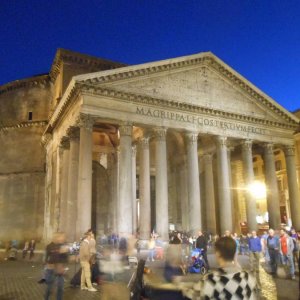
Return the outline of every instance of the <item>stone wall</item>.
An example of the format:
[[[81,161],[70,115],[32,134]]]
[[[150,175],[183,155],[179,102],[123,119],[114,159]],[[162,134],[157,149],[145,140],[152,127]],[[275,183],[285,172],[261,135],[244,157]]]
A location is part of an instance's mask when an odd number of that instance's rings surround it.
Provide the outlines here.
[[[51,97],[51,85],[48,76],[41,76],[19,81],[0,87],[0,198],[0,241],[4,242],[14,239],[18,240],[22,242],[26,239],[34,239],[41,240],[43,231],[45,187],[45,151],[41,142],[41,138],[46,126],[49,110],[49,104]]]

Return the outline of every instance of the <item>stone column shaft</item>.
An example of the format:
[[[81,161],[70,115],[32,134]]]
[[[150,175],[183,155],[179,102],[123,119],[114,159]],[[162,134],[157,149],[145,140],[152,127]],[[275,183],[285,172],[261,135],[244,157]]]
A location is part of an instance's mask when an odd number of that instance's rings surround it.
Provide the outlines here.
[[[67,218],[68,210],[67,212],[68,198],[68,182],[69,164],[70,144],[69,140],[65,140],[62,144],[62,152],[63,150],[62,159],[62,169],[61,188],[60,209],[60,215],[59,230],[64,232],[66,230]]]
[[[151,232],[151,214],[150,181],[150,157],[149,142],[149,138],[145,138],[141,139],[140,146],[140,178],[139,182],[140,200],[140,216],[139,220],[140,236],[141,239],[149,239]]]
[[[300,230],[300,201],[299,188],[297,182],[296,162],[295,155],[295,148],[292,146],[286,146],[284,149],[285,157],[286,161],[287,177],[288,183],[289,197],[290,207],[291,209],[292,225],[296,230]]]
[[[203,157],[204,161],[205,177],[205,185],[206,207],[206,217],[207,231],[213,234],[216,234],[217,230],[216,219],[216,210],[215,203],[214,184],[213,171],[212,158],[213,160],[212,154],[205,154]]]
[[[119,128],[120,136],[120,145],[119,184],[120,189],[119,194],[118,224],[119,234],[125,236],[133,233],[132,216],[132,201],[133,197],[132,184],[132,126],[124,125]]]
[[[136,150],[136,145],[133,145],[132,148],[132,197],[132,204],[133,228],[133,233],[136,233],[137,229],[137,214],[136,195]]]
[[[274,157],[273,150],[273,144],[264,144],[264,156],[265,174],[265,178],[267,189],[267,204],[269,215],[269,224],[270,228],[277,229],[281,229],[280,207],[280,203],[278,187],[276,174]]]
[[[92,137],[93,127],[93,121],[87,117],[80,119],[79,125],[80,127],[80,143],[79,156],[78,191],[78,203],[77,226],[77,238],[80,238],[87,230],[91,228],[92,202],[92,161],[93,141]]]
[[[202,225],[201,214],[200,189],[199,177],[198,154],[198,134],[191,132],[186,134],[187,148],[187,164],[188,186],[189,208],[189,214],[190,230],[192,230],[194,234],[200,229]]]
[[[72,127],[68,129],[68,133],[70,140],[69,165],[68,163],[68,191],[67,202],[66,235],[67,241],[74,242],[76,238],[76,231],[77,209],[78,173],[79,157],[79,132],[78,128]]]
[[[219,206],[220,222],[220,226],[221,234],[224,234],[225,231],[228,230],[232,232],[233,227],[233,223],[232,206],[230,189],[229,178],[229,172],[227,148],[226,142],[228,138],[219,136],[217,139],[217,154],[218,172],[219,194]]]
[[[246,187],[245,193],[246,203],[247,223],[248,227],[248,231],[257,230],[257,224],[256,217],[257,213],[256,206],[256,200],[249,189],[253,183],[254,181],[253,159],[252,156],[252,141],[248,140],[247,140],[243,142],[242,147],[242,153],[244,172],[244,179]]]
[[[163,240],[168,241],[169,239],[169,227],[168,204],[168,194],[167,161],[166,136],[166,129],[162,128],[158,128],[155,130],[156,136],[156,147],[155,151],[156,165],[156,176],[155,180],[156,186],[156,230]]]

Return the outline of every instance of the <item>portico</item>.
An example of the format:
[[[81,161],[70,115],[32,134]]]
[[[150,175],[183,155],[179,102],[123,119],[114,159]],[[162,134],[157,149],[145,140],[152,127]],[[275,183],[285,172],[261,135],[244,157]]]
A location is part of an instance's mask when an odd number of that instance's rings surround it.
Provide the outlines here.
[[[101,191],[97,210],[107,210],[107,219],[99,231],[109,230],[127,236],[134,233],[137,228],[142,238],[147,238],[153,229],[164,239],[168,241],[169,223],[186,231],[208,230],[213,233],[222,233],[226,230],[233,231],[235,203],[232,199],[235,190],[231,176],[232,160],[240,160],[243,167],[244,186],[239,186],[245,196],[246,218],[249,230],[257,228],[257,210],[256,201],[247,188],[255,179],[253,168],[253,155],[260,155],[264,161],[269,221],[271,227],[279,228],[281,221],[274,158],[274,148],[284,148],[286,155],[292,220],[295,226],[300,226],[299,196],[293,150],[294,136],[299,120],[254,86],[211,53],[201,53],[196,55],[77,76],[73,78],[51,117],[44,135],[48,161],[61,152],[60,166],[63,171],[54,173],[48,167],[47,178],[62,183],[56,199],[48,192],[48,203],[59,201],[56,226],[46,226],[51,218],[45,219],[45,240],[55,230],[65,230],[70,240],[77,239],[96,222],[104,222],[98,213],[93,216],[93,161],[102,165],[108,184],[102,188],[109,190],[106,203],[101,202]],[[227,153],[229,148],[233,151],[230,160]],[[155,210],[155,219],[151,218],[151,210]]]

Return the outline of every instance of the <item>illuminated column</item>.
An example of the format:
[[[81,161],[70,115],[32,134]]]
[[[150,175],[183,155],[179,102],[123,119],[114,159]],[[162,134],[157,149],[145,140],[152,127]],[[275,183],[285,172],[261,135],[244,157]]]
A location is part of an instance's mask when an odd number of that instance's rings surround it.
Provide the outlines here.
[[[193,132],[186,133],[187,151],[187,166],[188,184],[189,214],[189,229],[195,234],[200,229],[202,225],[201,216],[200,188],[199,179],[198,152],[198,134]]]
[[[156,160],[155,164],[156,168],[156,176],[155,180],[156,186],[156,230],[161,237],[165,241],[169,241],[169,228],[168,205],[168,188],[167,167],[167,163],[166,134],[167,130],[164,128],[155,128],[156,139],[156,143],[155,156]]]
[[[67,222],[67,214],[68,188],[68,170],[69,162],[70,146],[70,142],[68,138],[64,137],[61,142],[61,148],[63,152],[62,155],[62,168],[61,187],[60,208],[60,214],[59,231],[65,231]]]
[[[133,227],[132,220],[133,222],[132,201],[133,197],[132,184],[132,125],[123,125],[119,127],[120,139],[119,174],[119,185],[120,189],[119,196],[118,221],[118,228],[120,236],[127,236],[133,233]]]
[[[212,163],[213,157],[213,155],[209,153],[203,155],[204,168],[205,182],[205,196],[206,202],[205,200],[206,208],[206,217],[207,231],[215,235],[217,230],[216,225],[216,218],[215,199],[214,188],[213,167]]]
[[[139,222],[140,234],[140,238],[144,240],[149,239],[151,231],[151,213],[150,190],[150,158],[149,141],[149,137],[145,137],[140,140],[140,172],[139,183],[140,189],[139,187],[140,195],[140,215]]]
[[[274,157],[273,150],[273,144],[269,143],[264,145],[264,156],[265,174],[265,178],[267,190],[267,204],[269,216],[269,224],[270,228],[277,229],[281,229],[280,208],[280,203],[278,187],[276,174]]]
[[[136,196],[136,150],[136,145],[133,145],[132,148],[132,205],[133,229],[133,233],[136,233],[137,229],[137,215]]]
[[[66,230],[67,241],[74,242],[76,239],[76,231],[77,209],[78,173],[79,157],[79,129],[76,127],[70,127],[67,132],[70,142],[69,162],[68,167],[68,186],[67,207]]]
[[[284,149],[286,163],[287,175],[288,185],[289,195],[289,199],[291,211],[292,221],[292,225],[296,230],[300,230],[300,200],[299,189],[297,183],[296,163],[295,156],[295,150],[294,146],[285,146]]]
[[[92,204],[92,163],[93,139],[92,137],[94,120],[88,115],[82,115],[78,121],[78,125],[80,128],[79,165],[78,176],[78,202],[77,225],[77,238],[80,238],[87,230],[91,228]]]
[[[217,156],[218,172],[219,194],[219,206],[220,222],[220,226],[221,234],[224,234],[225,231],[228,230],[232,232],[233,226],[232,203],[231,198],[229,178],[229,174],[227,146],[226,141],[227,143],[227,137],[219,136],[216,138],[217,146]]]
[[[250,140],[245,140],[242,145],[242,153],[244,172],[244,179],[246,187],[245,193],[246,203],[247,223],[248,227],[248,231],[257,230],[257,226],[256,217],[257,214],[256,209],[256,200],[251,191],[249,188],[254,181],[253,161],[252,154],[252,141]]]

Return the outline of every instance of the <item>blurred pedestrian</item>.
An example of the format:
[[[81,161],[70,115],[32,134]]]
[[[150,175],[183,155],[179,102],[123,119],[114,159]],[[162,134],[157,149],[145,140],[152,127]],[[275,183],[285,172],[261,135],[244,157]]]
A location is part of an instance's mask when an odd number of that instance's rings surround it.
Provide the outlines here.
[[[282,263],[286,265],[288,263],[289,263],[291,279],[295,280],[295,270],[293,258],[293,254],[294,244],[292,239],[287,233],[285,230],[281,229],[280,232],[280,252]]]
[[[51,295],[52,289],[56,280],[57,285],[57,289],[56,300],[62,300],[63,298],[64,279],[63,276],[65,272],[65,265],[68,259],[68,248],[64,245],[65,239],[65,235],[62,233],[55,233],[53,239],[51,243],[47,245],[46,250],[45,260],[46,264],[45,275],[45,282],[47,286],[45,296],[45,300],[49,300]]]
[[[259,267],[260,259],[262,248],[261,241],[259,237],[257,235],[256,231],[252,231],[252,235],[249,240],[250,262],[250,271],[254,273],[256,277],[257,285],[258,289],[261,289],[261,286],[259,272]]]
[[[274,230],[272,229],[269,230],[269,235],[267,239],[267,247],[270,259],[269,263],[271,268],[271,273],[274,277],[276,275],[278,262],[279,256],[279,239],[275,234]]]

